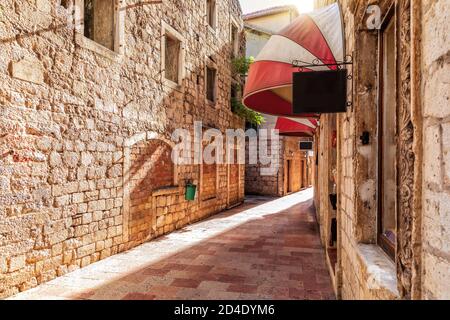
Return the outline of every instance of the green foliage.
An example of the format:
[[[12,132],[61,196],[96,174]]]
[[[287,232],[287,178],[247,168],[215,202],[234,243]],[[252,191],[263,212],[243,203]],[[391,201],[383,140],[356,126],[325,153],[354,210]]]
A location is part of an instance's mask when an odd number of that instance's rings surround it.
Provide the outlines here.
[[[254,125],[261,125],[265,120],[261,114],[246,107],[245,107],[240,99],[232,98],[231,100],[232,112]],[[244,78],[248,73],[250,66],[254,61],[253,57],[248,58],[244,57],[233,59],[232,64],[234,74]],[[235,85],[234,90],[242,92],[242,89],[240,85]],[[238,95],[241,96],[241,94]]]
[[[245,58],[247,57],[243,57],[239,58],[236,58],[232,60],[232,62],[233,72],[238,75],[245,76],[247,75],[250,65],[254,62],[254,58],[253,57]]]
[[[231,100],[232,110],[235,114],[245,119],[246,121],[251,123],[255,125],[261,125],[265,121],[263,116],[259,113],[248,108],[243,105],[242,102],[235,98]]]

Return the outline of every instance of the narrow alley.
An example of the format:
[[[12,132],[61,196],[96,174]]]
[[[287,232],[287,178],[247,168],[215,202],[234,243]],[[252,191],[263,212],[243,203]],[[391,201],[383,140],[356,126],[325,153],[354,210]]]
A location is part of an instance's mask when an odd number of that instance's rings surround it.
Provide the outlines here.
[[[188,226],[183,229],[142,245],[124,253],[116,255],[17,295],[10,299],[127,299],[138,300],[173,299],[335,299],[319,237],[318,228],[315,218],[312,198],[314,190],[308,189],[283,198],[255,197],[247,197],[245,204],[217,215],[205,221]]]
[[[161,300],[182,301],[235,300],[240,306],[251,300],[274,301],[271,316],[285,320],[288,309],[278,305],[280,300],[450,300],[450,47],[450,0],[163,0],[3,0],[0,9],[0,300],[116,300],[157,300],[144,303],[154,318]]]

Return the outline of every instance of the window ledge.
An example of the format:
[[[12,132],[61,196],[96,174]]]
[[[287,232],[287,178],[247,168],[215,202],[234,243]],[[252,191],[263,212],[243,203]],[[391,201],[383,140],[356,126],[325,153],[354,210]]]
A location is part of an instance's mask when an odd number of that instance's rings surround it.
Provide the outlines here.
[[[376,245],[358,244],[358,253],[361,260],[365,266],[367,286],[369,290],[379,291],[383,291],[390,295],[392,300],[400,297],[397,286],[397,275],[395,263],[387,256],[381,248]]]
[[[86,37],[82,34],[78,32],[76,33],[75,34],[75,38],[76,44],[85,49],[89,50],[98,54],[110,60],[118,62],[120,60],[121,56],[120,54],[107,48],[96,42]]]
[[[218,35],[218,29],[215,25],[215,27],[211,26],[208,22],[207,24],[207,27],[210,32],[211,33],[215,36],[217,37]]]
[[[162,79],[163,84],[167,87],[171,89],[176,90],[181,92],[183,91],[183,87],[182,85],[164,77]]]
[[[207,106],[211,107],[212,108],[217,108],[218,106],[218,105],[217,101],[212,101],[206,98],[205,101]]]

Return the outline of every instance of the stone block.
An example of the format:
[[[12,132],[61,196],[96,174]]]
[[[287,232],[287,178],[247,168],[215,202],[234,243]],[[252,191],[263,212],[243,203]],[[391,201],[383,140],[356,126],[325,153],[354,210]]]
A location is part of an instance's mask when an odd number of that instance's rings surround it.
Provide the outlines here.
[[[58,231],[48,235],[48,242],[52,245],[62,242],[68,238],[69,234],[69,233],[68,229],[65,229]]]
[[[84,200],[84,194],[82,193],[76,193],[72,195],[72,203],[74,204],[78,204],[83,202]]]
[[[91,216],[93,216],[91,212],[89,212],[84,214],[83,213],[82,219],[82,223],[85,224],[89,224],[93,221],[93,217]]]
[[[87,266],[91,263],[91,259],[90,256],[86,256],[82,258],[80,262],[80,267],[82,268]]]
[[[79,154],[75,152],[64,152],[63,155],[64,164],[68,167],[71,168],[76,168],[79,162],[80,158]]]
[[[100,254],[100,259],[104,259],[110,256],[111,256],[111,251],[108,247],[107,249],[102,250]]]
[[[58,152],[54,151],[50,154],[49,158],[49,162],[50,166],[55,167],[60,167],[62,164],[62,160],[61,156]]]
[[[26,267],[26,257],[25,255],[21,255],[19,256],[14,256],[10,258],[9,262],[9,266],[8,270],[9,272],[13,272],[19,270]]]
[[[424,12],[422,24],[423,28],[422,37],[422,43],[424,48],[423,57],[425,67],[428,71],[433,62],[444,56],[448,53],[449,48],[448,41],[448,34],[450,34],[450,27],[448,23],[450,19],[450,12],[448,9],[448,2],[445,0],[435,0],[437,1],[423,2]]]
[[[450,277],[448,276],[450,273],[450,263],[445,259],[437,257],[429,253],[425,253],[423,260],[423,266],[425,271],[428,271],[424,273],[423,285],[424,283],[425,292],[433,293],[431,299],[435,299],[446,300],[450,299],[450,292],[448,289],[450,286]]]
[[[52,5],[50,1],[48,0],[36,0],[36,5],[37,9],[45,13],[51,13]]]
[[[425,128],[424,141],[424,168],[423,173],[425,182],[429,183],[433,183],[439,186],[443,185],[442,184],[442,166],[441,129],[439,125],[430,126]]]
[[[81,155],[81,165],[85,166],[89,166],[95,162],[95,160],[93,154],[89,152],[82,152]]]
[[[93,244],[86,245],[81,247],[77,249],[77,256],[78,258],[82,258],[89,255],[93,254],[95,251],[95,243],[91,243]]]
[[[449,105],[450,97],[450,90],[448,90],[448,83],[450,83],[450,68],[448,64],[444,64],[432,69],[432,73],[428,75],[424,74],[424,82],[425,86],[423,103],[424,107],[424,116],[429,117],[444,118],[450,116],[450,109]]]
[[[163,227],[165,224],[165,216],[161,216],[157,218],[156,225],[158,228]]]
[[[98,221],[102,220],[103,216],[103,211],[94,211],[92,215],[92,220],[94,221]]]
[[[112,192],[108,189],[101,189],[99,194],[99,198],[102,199],[108,199],[110,197],[111,193]]]
[[[38,285],[38,281],[36,277],[32,277],[32,278],[23,283],[19,286],[19,290],[22,292],[33,288],[37,286]]]
[[[68,272],[68,267],[65,265],[60,265],[62,266],[58,266],[57,271],[57,276],[59,277],[64,275],[68,273],[69,271]]]
[[[37,261],[41,261],[45,259],[47,259],[51,257],[51,250],[49,249],[44,249],[40,250],[35,250],[31,252],[28,252],[26,256],[26,262],[32,264],[32,263],[36,263]]]
[[[11,62],[10,67],[11,76],[14,78],[25,81],[37,84],[44,84],[44,70],[40,62],[36,60],[24,59],[16,62]]]
[[[70,204],[71,199],[70,195],[63,195],[65,196],[56,197],[54,203],[55,207],[62,207]]]
[[[97,200],[95,201],[90,201],[88,204],[88,211],[98,211],[105,210],[106,206],[106,204],[105,200]]]
[[[68,251],[64,251],[63,256],[63,263],[66,264],[71,264],[73,261],[75,257],[75,251],[73,250],[66,250]]]
[[[2,273],[6,273],[8,269],[8,267],[7,260],[5,256],[0,256],[0,274]]]

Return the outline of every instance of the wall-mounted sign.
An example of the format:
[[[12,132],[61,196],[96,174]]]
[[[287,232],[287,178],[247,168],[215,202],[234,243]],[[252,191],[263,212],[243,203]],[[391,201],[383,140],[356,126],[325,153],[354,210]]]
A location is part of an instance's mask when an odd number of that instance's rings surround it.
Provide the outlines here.
[[[319,71],[305,72],[298,72],[293,74],[293,114],[315,113],[319,114],[324,113],[333,113],[346,112],[347,102],[347,84],[348,78],[346,69],[340,70]]]
[[[309,151],[313,150],[313,142],[308,142],[304,141],[306,142],[300,142],[299,145],[301,151]]]

